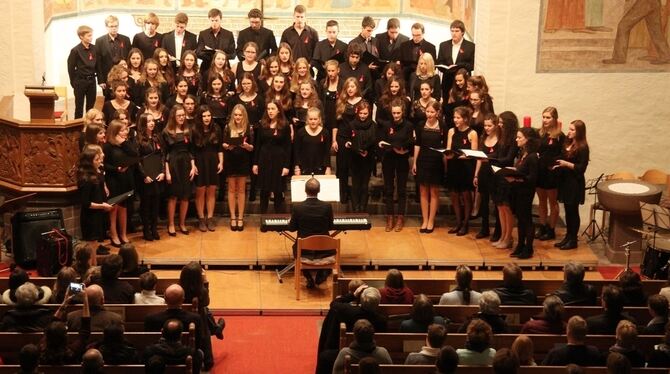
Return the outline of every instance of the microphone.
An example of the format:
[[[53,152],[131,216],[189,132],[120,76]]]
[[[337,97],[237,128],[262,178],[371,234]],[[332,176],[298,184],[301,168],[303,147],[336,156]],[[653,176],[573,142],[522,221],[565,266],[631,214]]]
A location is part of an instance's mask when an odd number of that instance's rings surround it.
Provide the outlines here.
[[[45,86],[46,79],[45,76],[45,71],[42,75],[42,81],[41,85],[44,86]]]
[[[630,241],[620,246],[622,248],[627,247],[637,242],[636,240],[632,240],[634,241]]]

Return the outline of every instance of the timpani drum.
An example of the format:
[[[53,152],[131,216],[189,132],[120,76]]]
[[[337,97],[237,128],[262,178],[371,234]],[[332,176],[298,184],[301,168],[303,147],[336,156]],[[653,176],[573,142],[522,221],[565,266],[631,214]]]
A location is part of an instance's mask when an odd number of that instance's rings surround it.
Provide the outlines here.
[[[647,247],[641,267],[641,273],[651,279],[667,279],[670,266],[670,237],[659,237],[647,239]]]
[[[640,209],[640,202],[656,204],[660,201],[662,190],[659,186],[637,180],[613,180],[599,183],[597,187],[598,198],[600,202],[610,213],[608,244],[608,257],[612,260],[619,261],[623,260],[623,244],[630,242],[634,242],[629,249],[639,251],[643,249],[640,231],[642,224]]]

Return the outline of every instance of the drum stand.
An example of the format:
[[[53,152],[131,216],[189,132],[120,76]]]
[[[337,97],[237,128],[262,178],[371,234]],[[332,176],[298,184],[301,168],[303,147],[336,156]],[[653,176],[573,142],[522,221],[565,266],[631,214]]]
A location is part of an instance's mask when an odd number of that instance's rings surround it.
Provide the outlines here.
[[[625,252],[626,260],[626,264],[625,268],[620,271],[614,278],[615,279],[620,279],[620,278],[624,273],[633,271],[630,267],[630,245],[631,245],[637,242],[635,241],[630,241],[621,246],[622,247],[623,247]]]
[[[603,240],[604,244],[608,244],[605,239],[604,233],[602,229],[597,222],[596,217],[595,211],[599,205],[598,201],[597,186],[605,174],[601,174],[598,178],[591,179],[585,189],[587,190],[589,195],[594,195],[594,202],[592,206],[591,211],[590,217],[591,219],[589,225],[582,231],[581,236],[587,236],[587,242],[590,243],[594,241],[599,237]]]

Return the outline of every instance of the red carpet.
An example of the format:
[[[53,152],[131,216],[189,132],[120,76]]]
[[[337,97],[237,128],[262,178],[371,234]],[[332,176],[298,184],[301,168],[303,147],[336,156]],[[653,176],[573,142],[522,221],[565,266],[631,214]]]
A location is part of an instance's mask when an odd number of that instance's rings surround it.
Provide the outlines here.
[[[624,269],[624,266],[618,265],[611,265],[609,266],[597,266],[597,269],[600,274],[606,279],[613,279],[618,275],[620,271]],[[640,270],[639,266],[631,266],[632,270],[640,274]]]
[[[211,372],[217,374],[236,374],[277,373],[310,374],[314,373],[316,365],[316,353],[318,342],[318,326],[323,317],[313,316],[227,316],[223,341],[212,338],[215,364]]]

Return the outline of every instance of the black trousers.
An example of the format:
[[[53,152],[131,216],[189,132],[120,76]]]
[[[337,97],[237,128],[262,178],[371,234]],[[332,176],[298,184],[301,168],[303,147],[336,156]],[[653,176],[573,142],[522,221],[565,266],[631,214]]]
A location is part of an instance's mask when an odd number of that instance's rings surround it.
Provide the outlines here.
[[[567,232],[566,236],[571,239],[577,239],[579,227],[580,227],[579,204],[564,204],[565,213],[566,219]]]
[[[274,196],[274,205],[275,213],[284,213],[284,204],[283,189],[279,188],[274,191],[268,191],[260,190],[260,208],[261,214],[266,214],[269,206],[269,202],[270,192],[273,192]]]
[[[368,201],[369,197],[369,183],[371,175],[371,169],[372,165],[371,160],[371,155],[365,158],[358,155],[353,155],[351,168],[350,168],[352,180],[351,193],[351,199],[354,212],[367,212]]]
[[[143,226],[145,231],[151,232],[156,230],[160,206],[160,192],[158,188],[157,182],[151,182],[153,183],[143,185],[140,194],[140,212]]]
[[[81,78],[76,80],[73,84],[73,88],[75,100],[75,106],[74,119],[82,118],[84,113],[84,103],[86,111],[90,110],[94,106],[96,98],[96,81],[94,76],[90,78]]]
[[[482,218],[482,230],[489,230],[489,220],[490,210],[489,205],[491,193],[489,192],[480,192],[480,214]],[[496,219],[495,224],[495,228],[496,232],[500,232],[501,228],[500,223],[497,207],[494,207],[494,214]]]
[[[340,200],[344,202],[348,201],[350,192],[348,183],[350,162],[351,160],[351,155],[349,150],[345,148],[344,143],[340,144],[338,141],[338,151],[336,155],[336,176],[339,180],[340,196]]]
[[[407,183],[409,172],[409,154],[401,155],[391,151],[385,154],[382,161],[382,168],[384,183],[384,194],[386,209],[386,215],[404,215],[406,211]],[[398,204],[398,209],[394,214],[394,187],[397,188]]]
[[[532,218],[532,204],[534,192],[529,190],[530,191],[520,191],[514,195],[514,209],[517,219],[518,247],[525,246],[531,250],[533,246],[534,234],[534,230]]]

